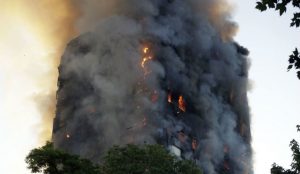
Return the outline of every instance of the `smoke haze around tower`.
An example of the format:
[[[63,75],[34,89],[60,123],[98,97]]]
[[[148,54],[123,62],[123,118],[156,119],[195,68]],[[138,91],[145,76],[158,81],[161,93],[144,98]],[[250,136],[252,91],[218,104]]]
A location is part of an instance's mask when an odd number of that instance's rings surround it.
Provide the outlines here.
[[[55,146],[90,159],[99,163],[105,151],[114,145],[124,145],[129,143],[140,144],[162,144],[180,158],[193,160],[203,169],[205,174],[229,173],[236,174],[252,174],[252,158],[250,124],[250,117],[247,97],[248,83],[248,51],[233,40],[233,36],[237,30],[237,25],[231,21],[230,14],[231,7],[224,1],[220,0],[100,0],[85,0],[76,2],[76,6],[81,15],[76,24],[80,35],[69,43],[62,57],[59,69],[56,115],[53,128],[53,139]]]

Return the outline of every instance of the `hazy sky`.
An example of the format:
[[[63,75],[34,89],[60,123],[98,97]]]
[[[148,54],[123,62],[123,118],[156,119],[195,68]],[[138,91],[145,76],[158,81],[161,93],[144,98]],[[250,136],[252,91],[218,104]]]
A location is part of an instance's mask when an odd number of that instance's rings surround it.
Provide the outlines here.
[[[295,72],[286,73],[288,56],[292,53],[296,46],[300,47],[300,29],[289,28],[289,26],[292,16],[291,12],[281,17],[275,12],[271,11],[262,13],[255,9],[255,1],[251,0],[233,0],[236,4],[236,9],[234,14],[234,18],[239,25],[239,31],[237,35],[236,40],[250,50],[250,56],[252,64],[250,71],[250,77],[252,80],[253,88],[249,93],[252,116],[252,124],[253,144],[255,159],[255,174],[262,174],[270,173],[270,167],[273,161],[285,167],[289,167],[291,160],[291,152],[289,146],[289,142],[294,138],[298,139],[299,135],[296,131],[296,124],[300,124],[299,115],[300,83],[296,76]]]
[[[291,13],[280,18],[276,12],[268,12],[262,13],[254,9],[255,5],[255,1],[251,0],[229,0],[236,4],[235,11],[233,15],[240,27],[236,40],[250,50],[250,56],[252,64],[250,71],[250,77],[252,80],[252,89],[249,94],[252,116],[252,126],[255,168],[255,174],[268,174],[273,161],[288,168],[291,161],[291,153],[289,147],[289,140],[300,137],[296,132],[295,126],[300,123],[297,111],[299,107],[297,102],[300,98],[300,80],[298,80],[294,72],[286,73],[288,54],[289,56],[296,46],[300,46],[300,29],[289,28]],[[30,64],[16,64],[20,59],[25,60],[29,59],[28,53],[35,58],[43,56],[43,52],[33,52],[38,47],[39,40],[34,37],[34,32],[24,26],[27,20],[19,16],[13,16],[9,14],[5,14],[1,8],[5,0],[0,0],[0,20],[5,22],[5,27],[0,26],[0,140],[1,138],[0,149],[1,160],[0,167],[0,173],[13,174],[26,173],[24,159],[29,150],[38,142],[36,140],[37,136],[34,127],[38,122],[36,110],[27,110],[34,105],[28,102],[24,104],[24,100],[27,99],[32,92],[32,88],[31,84],[26,82],[31,73],[37,72],[27,72],[32,68]],[[6,71],[11,66],[17,67],[18,70],[11,74]],[[10,101],[17,107],[15,108],[7,108]],[[25,90],[28,93],[20,93]]]

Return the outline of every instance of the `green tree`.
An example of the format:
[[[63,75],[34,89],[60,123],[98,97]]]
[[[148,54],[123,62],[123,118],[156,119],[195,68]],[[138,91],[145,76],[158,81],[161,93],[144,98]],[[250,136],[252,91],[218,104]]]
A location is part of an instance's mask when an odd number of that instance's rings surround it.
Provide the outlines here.
[[[280,16],[284,14],[287,10],[287,6],[290,5],[292,5],[293,6],[288,8],[292,8],[296,11],[293,15],[290,25],[292,27],[299,27],[300,25],[300,0],[261,0],[257,2],[256,3],[256,9],[260,10],[261,11],[265,11],[268,9],[273,9],[276,11],[278,11]],[[297,70],[297,76],[300,80],[300,55],[297,48],[295,48],[295,49],[291,55],[289,57],[289,62],[288,71],[294,68]]]
[[[115,146],[110,149],[105,156],[102,164],[98,166],[87,160],[82,159],[78,156],[69,154],[54,148],[52,143],[47,142],[47,144],[41,148],[33,149],[26,158],[26,162],[32,173],[38,173],[42,172],[45,174],[113,174],[183,174],[201,174],[200,170],[193,162],[185,160],[180,160],[176,157],[171,155],[160,145],[146,145],[141,147],[134,145],[128,145],[124,147]]]
[[[92,163],[88,160],[84,159],[82,159],[78,156],[69,154],[60,150],[54,148],[52,143],[48,142],[43,147],[39,148],[33,149],[26,158],[25,160],[28,165],[28,167],[31,171],[33,173],[39,173],[43,172],[45,174],[99,174],[100,172],[100,168]]]
[[[271,170],[271,174],[299,174],[300,172],[300,154],[299,143],[295,140],[293,139],[290,143],[290,147],[293,153],[292,152],[293,161],[292,159],[291,169],[284,169],[284,168],[280,166],[275,163],[272,166]],[[297,126],[297,130],[299,133],[300,129],[300,127],[298,124]]]
[[[185,160],[179,160],[175,157],[169,154],[162,146],[158,145],[148,145],[141,148],[135,145],[127,145],[126,147],[122,147],[116,146],[109,150],[104,160],[103,170],[105,174],[166,174],[201,174],[199,169],[193,162]]]

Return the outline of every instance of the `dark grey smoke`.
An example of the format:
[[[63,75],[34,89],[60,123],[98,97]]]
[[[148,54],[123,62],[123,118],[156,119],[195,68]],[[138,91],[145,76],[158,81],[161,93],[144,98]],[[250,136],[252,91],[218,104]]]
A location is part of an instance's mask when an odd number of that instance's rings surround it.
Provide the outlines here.
[[[229,14],[222,5],[227,5],[222,0],[113,0],[106,4],[102,1],[87,0],[78,4],[86,14],[82,18],[79,24],[83,31],[88,30],[89,23],[96,24],[86,33],[81,35],[69,43],[61,61],[59,69],[59,89],[57,93],[57,109],[53,132],[53,140],[56,146],[98,162],[108,148],[115,144],[122,145],[130,143],[141,144],[149,144],[158,143],[163,145],[181,158],[194,160],[204,170],[205,174],[227,173],[234,174],[253,174],[249,108],[247,98],[248,74],[248,51],[233,41],[232,35],[236,28],[235,24],[231,22]],[[142,58],[146,55],[151,55],[153,59],[145,63],[145,69],[141,67]],[[185,112],[179,108],[178,98],[183,97],[186,107]],[[172,103],[168,103],[168,95],[172,96]],[[145,47],[149,47],[149,52],[143,53]],[[92,13],[86,10],[93,7]]]

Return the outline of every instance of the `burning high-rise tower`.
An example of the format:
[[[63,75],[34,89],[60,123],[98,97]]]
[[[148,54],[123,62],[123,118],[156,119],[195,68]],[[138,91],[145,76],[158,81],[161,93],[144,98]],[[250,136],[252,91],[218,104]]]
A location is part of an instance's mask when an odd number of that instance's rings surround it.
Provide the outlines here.
[[[59,70],[59,79],[57,97],[57,109],[53,132],[53,141],[56,146],[90,159],[96,162],[100,160],[104,152],[114,144],[122,145],[130,143],[141,144],[149,144],[158,143],[163,145],[175,154],[181,158],[194,160],[207,174],[225,173],[238,174],[252,174],[252,164],[250,122],[249,109],[247,99],[248,69],[247,50],[233,41],[232,36],[237,26],[229,20],[226,4],[220,0],[113,0],[106,5],[103,1],[99,1],[99,11],[103,10],[101,17],[95,18],[96,27],[91,31],[81,35],[69,43],[62,58]]]

